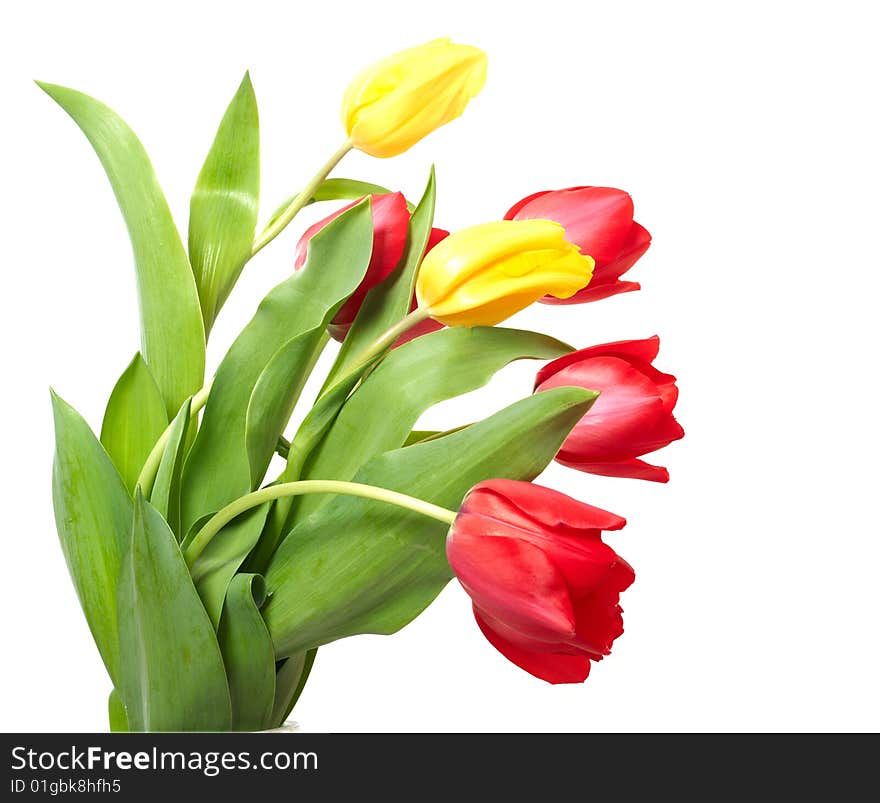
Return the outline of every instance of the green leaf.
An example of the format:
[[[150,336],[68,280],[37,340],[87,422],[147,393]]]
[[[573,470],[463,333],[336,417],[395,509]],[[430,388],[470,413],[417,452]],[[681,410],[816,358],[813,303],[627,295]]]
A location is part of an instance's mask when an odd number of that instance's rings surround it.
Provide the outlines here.
[[[232,708],[232,729],[239,731],[257,731],[272,727],[272,717],[275,694],[275,661],[272,643],[259,609],[265,600],[265,586],[262,576],[254,574],[239,574],[233,579],[228,589],[218,632],[218,637],[226,669]]]
[[[138,488],[135,499],[131,544],[122,568],[118,590],[119,636],[121,652],[119,689],[127,711],[131,731],[228,731],[231,720],[231,706],[223,661],[213,627],[200,601],[174,535],[160,515],[143,497]]]
[[[113,389],[104,414],[100,439],[102,444],[117,468],[130,493],[132,494],[140,472],[153,446],[164,431],[168,423],[165,405],[160,389],[139,352],[125,370]]]
[[[129,730],[126,710],[120,695],[114,687],[108,699],[108,710],[109,724],[111,732],[126,732]]]
[[[309,376],[327,340],[326,324],[323,320],[319,326],[289,341],[272,356],[253,389],[246,414],[247,449],[251,472],[251,482],[255,488],[265,475],[279,439]],[[267,422],[276,422],[276,426],[267,426]],[[321,348],[315,348],[315,344],[320,344]]]
[[[406,446],[430,439],[442,434],[442,431],[432,430],[412,430],[403,443],[402,446]]]
[[[257,104],[250,78],[246,73],[222,120],[213,143],[197,180],[190,204],[189,235],[189,254],[197,284],[206,333],[210,332],[213,323],[251,255],[257,221],[260,179],[259,122]]]
[[[52,397],[56,442],[53,476],[53,499],[56,524],[63,552],[90,629],[108,672],[115,685],[118,677],[119,652],[116,603],[117,585],[120,566],[128,544],[132,518],[132,501],[119,473],[88,425],[76,411],[53,392]]]
[[[360,372],[353,372],[340,380],[317,400],[301,424],[288,452],[287,463],[277,482],[291,482],[298,479],[304,463],[311,451],[332,424],[347,396],[360,379]],[[279,499],[274,504],[264,532],[249,564],[250,568],[262,570],[268,563],[283,534],[289,531],[294,510],[293,499]],[[382,355],[377,355],[363,369],[374,363]]]
[[[308,203],[338,200],[357,200],[367,195],[392,193],[393,191],[380,185],[352,179],[342,178],[332,178],[323,180]],[[275,210],[264,228],[269,228],[287,209],[296,200],[298,193],[288,198]],[[410,213],[413,209],[412,204],[407,203]]]
[[[270,596],[263,613],[279,658],[357,633],[391,634],[412,620],[432,601],[452,575],[445,556],[446,524],[375,500],[336,496],[327,506],[300,523],[280,545],[268,569],[266,580]],[[454,434],[392,451],[373,459],[357,473],[355,481],[400,491],[454,510],[472,485],[492,477],[533,480],[555,455],[571,428],[583,417],[598,394],[578,388],[564,387],[536,394]]]
[[[171,431],[158,468],[150,497],[151,502],[165,519],[180,541],[182,537],[180,515],[181,478],[191,418],[191,399],[187,399],[171,425]]]
[[[316,657],[317,649],[313,649],[297,653],[284,660],[277,671],[275,684],[276,688],[275,697],[271,721],[273,727],[281,727],[286,721],[293,709],[301,694],[308,679]]]
[[[528,331],[492,327],[458,328],[441,330],[415,339],[391,352],[347,400],[324,438],[313,450],[302,474],[302,479],[327,478],[350,480],[367,460],[378,454],[402,446],[419,417],[430,407],[442,401],[474,390],[486,384],[498,370],[515,360],[527,358],[549,360],[571,352],[571,347],[548,336]],[[324,495],[302,496],[296,508],[296,521],[301,520],[328,502]]]
[[[265,469],[313,361],[326,341],[325,325],[362,280],[372,251],[372,219],[368,200],[340,216],[311,240],[306,264],[267,295],[254,316],[230,348],[218,369],[201,427],[185,464],[182,503],[184,532],[202,515],[213,512],[256,487],[260,483],[259,468]],[[261,387],[263,373],[281,364],[274,361],[278,353],[293,373],[277,379],[283,381],[282,404],[276,394],[268,406],[259,401],[264,418],[247,415],[255,390]]]
[[[161,391],[169,419],[177,412],[184,400],[202,387],[205,364],[205,337],[195,280],[168,206],[145,150],[131,129],[107,106],[79,91],[40,82],[40,87],[70,115],[91,143],[107,174],[127,225],[134,253],[141,322],[141,352]]]
[[[367,294],[347,335],[325,383],[326,389],[350,370],[362,352],[381,335],[406,315],[410,310],[418,268],[421,263],[432,229],[436,195],[436,178],[432,167],[425,190],[410,219],[406,249],[398,267],[385,281],[375,287]]]
[[[286,467],[279,481],[288,482],[298,480],[305,461],[333,422],[344,401],[366,371],[384,355],[378,354],[366,364],[358,364],[359,356],[374,340],[409,312],[416,273],[429,238],[433,219],[436,189],[435,177],[432,169],[425,191],[411,217],[406,250],[398,267],[390,277],[368,293],[327,377],[321,396],[300,425],[288,454]],[[290,500],[278,500],[274,507],[265,533],[255,553],[254,566],[262,569],[267,563],[283,534],[290,529],[294,506]]]
[[[218,624],[229,584],[247,556],[257,543],[263,530],[270,505],[265,504],[238,517],[221,530],[212,540],[191,567],[191,573],[197,590],[205,608],[215,628]]]

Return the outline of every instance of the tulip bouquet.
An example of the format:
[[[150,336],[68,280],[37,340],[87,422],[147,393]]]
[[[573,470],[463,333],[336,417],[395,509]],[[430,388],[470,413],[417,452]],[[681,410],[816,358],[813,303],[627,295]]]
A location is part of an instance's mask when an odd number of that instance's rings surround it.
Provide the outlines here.
[[[259,148],[257,105],[246,75],[220,123],[192,194],[187,248],[180,238],[147,155],[131,129],[107,106],[70,88],[40,84],[91,141],[112,185],[133,243],[142,345],[111,392],[98,438],[71,405],[52,393],[56,438],[53,495],[59,537],[85,616],[112,682],[108,716],[113,730],[261,730],[283,724],[302,692],[319,647],[352,634],[392,634],[418,616],[454,576],[471,597],[478,626],[496,649],[527,672],[552,683],[583,681],[623,630],[618,596],[634,580],[633,570],[601,538],[626,523],[623,518],[530,482],[553,460],[591,474],[667,481],[666,471],[638,459],[684,434],[674,418],[675,378],[654,368],[656,337],[576,349],[544,334],[496,326],[531,303],[585,303],[639,288],[621,277],[649,247],[650,235],[633,220],[632,198],[617,188],[579,187],[530,195],[500,219],[450,234],[434,226],[434,171],[416,205],[385,187],[328,175],[351,148],[380,158],[393,157],[460,114],[485,81],[486,56],[476,48],[440,40],[388,57],[354,79],[343,98],[344,143],[324,166],[258,230]],[[307,204],[334,200],[350,202],[307,230],[290,258],[291,276],[271,290],[226,352],[213,379],[205,379],[205,345],[214,322],[248,260],[272,242]],[[545,361],[526,397],[473,423],[438,432],[413,429],[423,412],[438,402],[483,386],[502,367],[519,358]],[[293,433],[286,430],[307,379],[332,337],[341,344],[322,388]]]

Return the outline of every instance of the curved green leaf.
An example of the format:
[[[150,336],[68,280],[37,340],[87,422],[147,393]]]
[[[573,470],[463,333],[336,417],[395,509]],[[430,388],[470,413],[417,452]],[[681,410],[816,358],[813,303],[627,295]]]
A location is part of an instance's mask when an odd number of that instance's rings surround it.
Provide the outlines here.
[[[257,731],[272,727],[272,717],[275,694],[275,661],[272,643],[260,612],[260,607],[266,599],[264,578],[255,574],[239,574],[234,577],[228,588],[218,633],[218,638],[226,669],[232,708],[232,729],[239,731]]]
[[[321,351],[315,344],[323,344],[327,342],[323,320],[318,327],[290,340],[272,356],[253,389],[246,413],[247,450],[251,471],[251,482],[255,488],[264,477],[275,451],[277,443]],[[276,426],[267,426],[267,422],[276,422]]]
[[[168,206],[145,150],[131,129],[107,106],[80,92],[53,84],[39,83],[40,87],[70,115],[91,143],[107,174],[127,225],[134,252],[141,322],[141,352],[161,391],[169,418],[176,414],[184,400],[202,387],[205,367],[205,337],[195,280]]]
[[[541,333],[495,327],[458,328],[441,330],[418,338],[392,351],[347,400],[324,438],[313,450],[302,474],[303,479],[326,478],[348,480],[373,456],[402,446],[419,417],[430,407],[442,401],[474,390],[486,384],[499,369],[518,359],[553,359],[574,350],[569,346]],[[296,520],[301,520],[328,502],[326,496],[302,496],[296,508]]]
[[[100,440],[119,471],[130,493],[132,494],[140,472],[153,446],[168,424],[165,405],[160,389],[139,352],[125,370],[113,389],[106,408],[102,424]]]
[[[270,505],[265,504],[238,517],[221,530],[203,551],[190,570],[197,590],[205,608],[215,628],[219,622],[223,604],[229,584],[247,556],[257,543],[263,530]]]
[[[259,122],[257,104],[250,78],[246,73],[221,122],[215,138],[197,180],[190,204],[189,235],[189,254],[197,284],[206,333],[210,332],[213,323],[251,255],[257,221],[260,183]]]
[[[252,490],[261,481],[252,473],[252,465],[267,466],[305,376],[288,376],[286,387],[289,393],[283,404],[274,404],[272,414],[260,419],[247,416],[254,390],[280,350],[286,350],[285,359],[300,366],[304,375],[326,341],[325,325],[362,280],[372,252],[372,221],[369,201],[363,202],[337,218],[311,240],[306,265],[271,291],[225,356],[217,372],[201,426],[185,466],[182,502],[184,532],[204,514],[215,512],[229,502]],[[263,453],[257,455],[255,444],[262,444]]]
[[[165,519],[179,540],[182,538],[180,515],[180,493],[181,478],[191,418],[191,399],[188,399],[181,408],[171,425],[171,431],[160,462],[150,496],[150,500],[153,505]]]
[[[88,425],[74,409],[53,392],[52,399],[55,426],[56,446],[53,470],[53,499],[56,524],[64,555],[90,629],[111,679],[117,686],[119,657],[116,596],[120,566],[128,544],[132,518],[132,501],[119,473]]]
[[[283,661],[276,674],[276,685],[275,700],[271,719],[273,727],[281,727],[286,721],[292,711],[302,692],[310,674],[316,657],[317,649],[312,649],[307,651],[296,653]]]
[[[120,574],[118,593],[120,660],[120,682],[117,686],[124,702],[131,731],[228,730],[231,722],[231,707],[223,660],[213,627],[200,601],[174,535],[160,515],[143,497],[138,488],[135,497],[131,544]]]
[[[334,496],[331,503],[300,523],[279,547],[267,571],[266,580],[271,597],[262,611],[279,658],[356,633],[391,634],[409,622],[432,601],[452,575],[445,556],[446,524],[373,500]],[[455,510],[468,490],[478,482],[494,477],[530,480],[537,476],[555,455],[571,428],[581,419],[599,394],[578,388],[562,387],[532,396],[453,434],[392,451],[374,458],[357,473],[355,481],[397,490]]]

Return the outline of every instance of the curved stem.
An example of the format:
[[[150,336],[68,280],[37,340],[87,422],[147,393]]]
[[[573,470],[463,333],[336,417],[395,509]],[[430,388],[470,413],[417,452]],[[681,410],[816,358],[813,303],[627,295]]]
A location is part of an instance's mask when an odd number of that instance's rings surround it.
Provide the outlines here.
[[[420,499],[380,487],[350,482],[330,480],[305,480],[268,486],[239,498],[222,509],[209,520],[193,538],[184,553],[187,564],[191,566],[218,532],[227,524],[241,514],[266,502],[282,498],[315,493],[326,493],[347,495],[380,501],[410,510],[451,525],[456,516],[455,512]]]
[[[411,312],[384,332],[347,364],[343,376],[349,376],[360,371],[375,357],[393,345],[399,338],[403,334],[411,328],[429,317],[429,310],[419,307]],[[338,377],[331,374],[320,393],[319,398],[324,395],[337,384]]]
[[[145,497],[149,498],[165,448],[170,438],[173,420],[166,428],[154,445],[138,477],[137,483]],[[213,379],[192,397],[190,408],[190,421],[195,418],[208,401],[213,381]]]
[[[253,246],[251,256],[255,255],[278,235],[309,202],[317,189],[341,160],[353,147],[351,141],[347,140],[320,169],[310,181],[292,201],[289,206],[268,225],[256,240]]]

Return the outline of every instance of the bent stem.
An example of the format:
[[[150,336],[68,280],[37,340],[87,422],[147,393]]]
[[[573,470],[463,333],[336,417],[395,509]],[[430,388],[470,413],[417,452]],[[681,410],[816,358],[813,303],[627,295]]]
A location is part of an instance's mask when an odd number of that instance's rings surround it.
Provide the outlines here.
[[[408,314],[378,337],[352,360],[344,373],[345,378],[362,371],[372,360],[394,344],[400,336],[414,326],[430,317],[428,309],[419,307]],[[331,377],[322,388],[319,394],[319,399],[339,382],[339,377],[334,377],[331,372]]]
[[[166,446],[170,438],[173,424],[173,420],[166,428],[154,445],[138,477],[136,485],[140,487],[145,497],[149,498],[161,461]],[[192,397],[190,408],[190,422],[194,419],[207,403],[213,383],[213,379]]]
[[[268,225],[256,240],[253,246],[251,257],[255,255],[278,235],[309,202],[317,189],[353,146],[349,139],[343,144],[321,168],[303,189],[291,202],[289,206]]]
[[[187,565],[191,567],[217,533],[227,524],[241,514],[268,501],[301,495],[319,493],[341,494],[375,500],[401,507],[451,525],[456,516],[455,512],[418,498],[380,487],[344,481],[326,480],[306,480],[268,486],[239,498],[222,509],[209,520],[194,537],[184,552]]]

